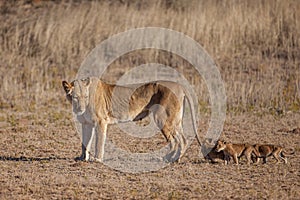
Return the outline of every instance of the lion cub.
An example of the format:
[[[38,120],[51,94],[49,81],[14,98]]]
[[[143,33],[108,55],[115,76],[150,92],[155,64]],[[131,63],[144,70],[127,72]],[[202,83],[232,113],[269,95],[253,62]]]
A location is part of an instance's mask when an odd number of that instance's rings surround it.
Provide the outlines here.
[[[244,154],[247,160],[247,164],[249,165],[251,161],[251,154],[254,152],[256,155],[257,153],[255,149],[252,145],[248,144],[239,144],[227,143],[223,141],[218,141],[216,149],[217,152],[224,151],[225,157],[225,164],[228,164],[229,158],[232,157],[233,157],[234,161],[238,166],[239,162],[239,157],[243,156]]]
[[[216,163],[219,161],[217,160],[222,160],[222,161],[226,159],[223,151],[217,152],[216,147],[217,149],[217,143],[218,142],[214,143],[208,139],[205,139],[203,144],[202,147],[202,152],[204,156],[205,154],[204,158],[212,162],[212,163]]]
[[[263,158],[263,163],[266,163],[267,161],[267,157],[272,156],[276,159],[276,163],[280,162],[280,159],[282,159],[286,165],[287,161],[286,155],[290,155],[295,153],[294,152],[288,153],[284,151],[283,147],[277,145],[263,144],[257,144],[253,146],[258,153],[259,154],[255,156],[257,157],[256,164],[260,163],[259,162],[260,158]]]

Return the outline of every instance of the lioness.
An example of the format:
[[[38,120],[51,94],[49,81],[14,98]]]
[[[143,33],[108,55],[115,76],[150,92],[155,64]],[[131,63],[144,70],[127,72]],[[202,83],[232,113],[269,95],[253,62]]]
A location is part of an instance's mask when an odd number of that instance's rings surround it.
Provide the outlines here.
[[[233,157],[234,161],[238,166],[239,162],[239,157],[245,155],[245,156],[247,160],[247,164],[249,165],[251,161],[251,155],[253,151],[256,155],[257,153],[255,149],[252,145],[248,144],[239,144],[227,143],[223,141],[219,141],[217,142],[217,146],[216,148],[217,152],[224,151],[225,157],[225,164],[228,164],[229,158],[232,157]]]
[[[254,147],[258,153],[259,154],[255,156],[257,157],[256,164],[258,164],[260,160],[260,158],[263,158],[263,163],[266,163],[267,161],[267,157],[272,156],[276,159],[276,163],[280,162],[280,159],[282,159],[286,165],[287,161],[286,155],[290,155],[294,153],[294,152],[289,153],[284,151],[283,147],[277,145],[263,144],[255,144]]]
[[[103,162],[104,148],[108,123],[112,124],[131,121],[137,121],[143,119],[153,112],[153,117],[156,124],[160,129],[164,136],[171,146],[170,156],[165,159],[169,161],[179,160],[183,155],[186,150],[187,143],[183,134],[182,121],[184,110],[184,102],[186,98],[190,106],[193,123],[193,128],[199,145],[201,145],[197,132],[197,128],[195,120],[195,114],[192,99],[182,86],[174,82],[162,81],[151,82],[146,84],[120,86],[106,83],[95,77],[89,77],[85,79],[75,80],[70,83],[63,81],[62,84],[65,91],[67,99],[72,103],[73,111],[76,115],[78,120],[82,125],[82,154],[78,159],[86,161],[90,159],[90,152],[93,135],[95,135],[95,161]],[[176,154],[177,158],[172,159]]]

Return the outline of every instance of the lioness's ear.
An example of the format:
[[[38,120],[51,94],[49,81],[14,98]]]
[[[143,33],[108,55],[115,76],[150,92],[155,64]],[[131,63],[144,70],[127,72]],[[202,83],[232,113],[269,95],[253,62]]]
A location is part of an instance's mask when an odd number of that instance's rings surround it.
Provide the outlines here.
[[[71,84],[66,81],[62,81],[62,85],[67,95],[70,95],[72,92],[72,88],[73,88],[72,84]]]
[[[88,86],[90,83],[90,77],[88,77],[86,78],[81,80],[85,86]]]

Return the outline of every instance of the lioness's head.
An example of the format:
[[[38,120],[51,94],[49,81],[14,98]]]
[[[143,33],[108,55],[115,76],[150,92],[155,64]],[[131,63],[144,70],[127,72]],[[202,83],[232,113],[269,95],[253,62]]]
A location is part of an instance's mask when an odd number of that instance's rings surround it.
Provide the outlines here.
[[[68,83],[67,81],[63,81],[62,83],[64,90],[65,90],[67,99],[71,102],[73,107],[73,111],[75,114],[80,115],[84,113],[89,102],[89,94],[90,78],[85,78],[87,79],[83,79],[72,81],[74,82]]]
[[[226,142],[218,140],[220,141],[217,142],[216,151],[219,152],[225,149],[226,147]]]

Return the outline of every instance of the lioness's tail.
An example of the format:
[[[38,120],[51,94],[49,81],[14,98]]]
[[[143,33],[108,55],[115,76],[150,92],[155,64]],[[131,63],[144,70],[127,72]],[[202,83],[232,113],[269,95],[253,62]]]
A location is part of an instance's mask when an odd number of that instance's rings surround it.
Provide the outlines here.
[[[193,100],[188,92],[185,92],[185,100],[186,98],[189,104],[189,106],[191,110],[191,114],[193,126],[194,132],[196,136],[197,141],[200,146],[202,146],[199,135],[198,136],[197,128],[196,119],[194,107],[194,103]]]

